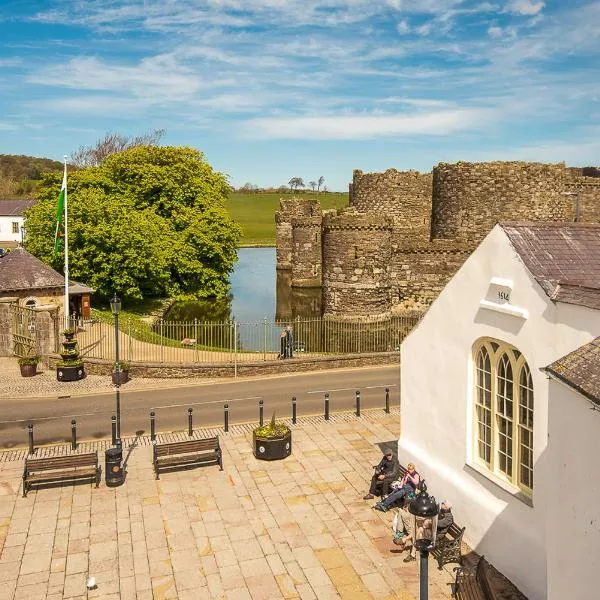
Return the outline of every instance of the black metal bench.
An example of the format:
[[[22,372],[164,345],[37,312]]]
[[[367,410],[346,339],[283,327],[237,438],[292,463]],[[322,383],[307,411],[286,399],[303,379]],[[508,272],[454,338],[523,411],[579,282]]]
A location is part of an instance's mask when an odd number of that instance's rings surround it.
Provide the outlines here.
[[[209,464],[218,464],[223,471],[222,454],[219,442],[219,436],[215,437],[181,442],[154,444],[153,449],[153,462],[156,479],[159,479],[160,470],[178,467]]]
[[[455,567],[456,577],[453,587],[452,596],[460,600],[497,600],[499,597],[495,592],[490,579],[490,571],[486,562],[482,555],[474,568],[466,568],[462,566]]]
[[[36,458],[26,457],[23,475],[23,497],[25,497],[33,484],[52,483],[64,481],[72,481],[80,479],[94,479],[98,488],[101,477],[101,467],[99,466],[97,453],[76,454],[47,458]]]
[[[461,553],[462,538],[466,527],[459,527],[456,523],[452,523],[443,536],[437,538],[435,547],[432,553],[438,564],[438,569],[441,570],[444,564],[456,562],[460,564],[462,560]]]

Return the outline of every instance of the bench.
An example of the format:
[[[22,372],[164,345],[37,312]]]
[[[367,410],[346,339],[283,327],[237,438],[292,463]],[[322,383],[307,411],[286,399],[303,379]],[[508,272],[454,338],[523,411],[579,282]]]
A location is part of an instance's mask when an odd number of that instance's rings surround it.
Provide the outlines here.
[[[483,555],[478,560],[476,567],[469,569],[462,566],[455,567],[456,577],[453,586],[452,596],[461,600],[497,600],[499,597],[495,592],[490,580],[490,572]]]
[[[460,527],[455,523],[452,524],[443,536],[437,538],[435,547],[432,553],[438,564],[438,569],[441,570],[444,564],[455,562],[460,563],[462,562],[461,552],[462,538],[466,527]]]
[[[219,442],[219,437],[217,437],[194,440],[190,440],[182,442],[154,444],[153,449],[153,462],[156,479],[159,479],[159,472],[163,469],[168,469],[181,466],[186,466],[210,464],[218,464],[223,471],[222,454]]]
[[[79,479],[91,479],[95,481],[98,488],[101,478],[101,467],[99,466],[97,453],[76,454],[46,458],[26,458],[23,475],[23,497],[25,497],[33,484],[50,483],[64,481],[71,481]]]

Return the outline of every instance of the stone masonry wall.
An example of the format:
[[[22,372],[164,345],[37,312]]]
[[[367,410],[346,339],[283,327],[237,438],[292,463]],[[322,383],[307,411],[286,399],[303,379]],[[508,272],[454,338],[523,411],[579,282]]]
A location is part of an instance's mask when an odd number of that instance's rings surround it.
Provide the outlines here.
[[[292,219],[292,286],[301,287],[320,287],[322,271],[321,231],[322,227],[322,217],[320,211],[317,216],[305,217],[296,217]]]
[[[564,163],[552,164],[513,162],[469,163],[459,162],[455,164],[440,163],[433,170],[432,238],[481,241],[497,222],[504,220],[573,221],[572,201],[564,195],[566,174]]]
[[[389,278],[391,258],[391,237],[393,225],[391,217],[376,213],[358,213],[351,209],[335,214],[326,214],[323,219],[323,309],[325,315],[339,315],[370,316],[388,313],[391,307]]]
[[[567,180],[566,187],[571,195],[568,199],[573,203],[573,213],[575,214],[576,210],[575,207],[578,200],[579,202],[579,221],[590,223],[600,223],[600,178],[592,177],[577,176]]]
[[[276,231],[276,264],[278,269],[291,269],[293,260],[293,246],[292,219],[296,217],[303,217],[316,216],[320,214],[320,204],[318,200],[308,200],[303,198],[293,197],[293,198],[280,200],[280,209],[275,213]]]
[[[398,217],[398,223],[397,228],[402,228],[405,235],[413,239],[430,239],[432,196],[432,173],[422,173],[415,171],[400,172],[395,169],[389,169],[383,173],[365,173],[356,169],[353,174],[352,192],[349,204],[359,212],[377,212]]]

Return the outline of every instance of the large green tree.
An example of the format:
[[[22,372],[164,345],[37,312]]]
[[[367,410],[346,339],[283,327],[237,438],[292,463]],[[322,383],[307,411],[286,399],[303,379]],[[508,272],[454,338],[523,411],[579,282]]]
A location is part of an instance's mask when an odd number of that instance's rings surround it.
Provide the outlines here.
[[[68,223],[70,277],[92,286],[105,298],[116,292],[126,298],[165,297],[207,298],[225,296],[229,289],[229,275],[237,258],[236,251],[241,233],[239,226],[232,221],[225,207],[225,200],[229,187],[225,176],[212,169],[200,152],[192,148],[140,146],[109,156],[100,166],[81,169],[68,176]],[[62,174],[50,173],[45,176],[38,191],[39,202],[27,212],[26,249],[61,272],[64,261],[63,249],[57,256],[53,256],[55,223],[54,216],[62,178]]]

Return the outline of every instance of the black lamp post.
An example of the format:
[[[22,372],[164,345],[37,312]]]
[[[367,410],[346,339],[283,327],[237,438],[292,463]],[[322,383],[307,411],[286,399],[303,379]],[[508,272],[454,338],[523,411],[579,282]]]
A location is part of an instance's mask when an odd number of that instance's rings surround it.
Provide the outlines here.
[[[111,311],[114,317],[115,341],[115,367],[114,367],[116,375],[116,410],[117,414],[116,435],[116,440],[117,446],[121,447],[121,425],[120,402],[120,375],[119,352],[119,315],[121,308],[121,300],[115,293],[110,301],[110,305]]]
[[[22,224],[20,227],[21,239],[21,247],[24,248],[24,236],[25,228]]]
[[[428,596],[428,559],[429,553],[435,546],[439,508],[434,497],[423,491],[409,504],[409,512],[415,517],[414,530],[414,545],[420,552],[420,600],[427,600]]]

